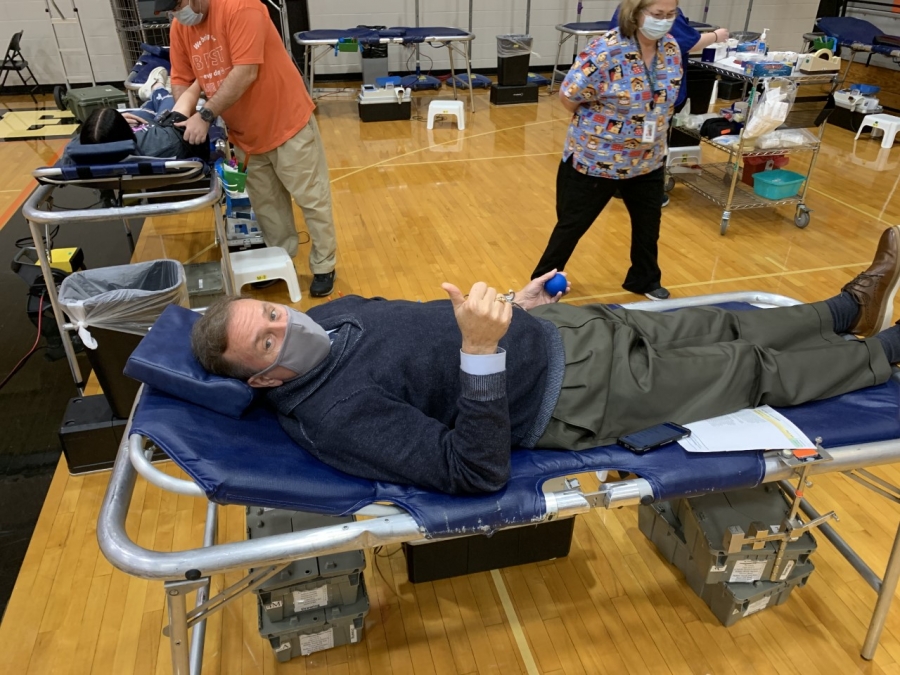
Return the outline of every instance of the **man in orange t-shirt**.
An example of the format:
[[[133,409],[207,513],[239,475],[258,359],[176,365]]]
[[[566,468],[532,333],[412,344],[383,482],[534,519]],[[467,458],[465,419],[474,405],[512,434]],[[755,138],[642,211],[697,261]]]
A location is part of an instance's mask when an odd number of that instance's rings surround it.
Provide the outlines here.
[[[230,138],[247,159],[247,190],[267,245],[283,247],[292,258],[297,254],[298,242],[291,201],[292,196],[302,210],[311,239],[310,268],[314,276],[309,294],[320,297],[332,293],[335,277],[336,239],[332,213],[330,184],[324,149],[313,112],[314,105],[261,0],[155,0],[156,12],[170,12],[173,18],[170,31],[173,93],[176,100],[196,79],[208,100],[203,108],[182,124],[186,142],[205,139],[210,124],[221,115],[228,126]]]

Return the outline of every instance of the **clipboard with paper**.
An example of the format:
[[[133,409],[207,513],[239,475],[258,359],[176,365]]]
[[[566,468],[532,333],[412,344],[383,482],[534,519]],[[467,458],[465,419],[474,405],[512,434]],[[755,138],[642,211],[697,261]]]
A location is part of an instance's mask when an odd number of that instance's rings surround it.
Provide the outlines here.
[[[692,433],[690,437],[678,442],[687,452],[727,452],[756,450],[815,449],[815,445],[799,428],[784,416],[768,406],[762,406],[757,408],[741,410],[733,413],[685,425]]]

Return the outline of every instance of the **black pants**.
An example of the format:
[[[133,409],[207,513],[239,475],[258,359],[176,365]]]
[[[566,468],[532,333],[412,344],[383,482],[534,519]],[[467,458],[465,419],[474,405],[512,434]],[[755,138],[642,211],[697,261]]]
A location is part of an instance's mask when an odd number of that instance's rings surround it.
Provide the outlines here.
[[[604,209],[616,190],[620,192],[631,219],[632,230],[630,255],[631,265],[622,287],[631,292],[642,294],[655,290],[661,286],[661,271],[658,264],[658,243],[661,215],[661,205],[664,193],[664,168],[662,167],[647,174],[622,180],[594,177],[579,173],[572,165],[571,158],[559,165],[556,186],[557,222],[546,248],[532,275],[535,278],[554,269],[563,270],[580,239]]]

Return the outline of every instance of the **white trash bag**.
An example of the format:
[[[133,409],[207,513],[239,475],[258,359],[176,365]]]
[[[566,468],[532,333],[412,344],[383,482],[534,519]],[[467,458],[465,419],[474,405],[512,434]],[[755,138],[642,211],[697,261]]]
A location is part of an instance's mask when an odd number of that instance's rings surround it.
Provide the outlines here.
[[[529,35],[517,34],[507,34],[505,35],[497,35],[497,53],[498,57],[514,57],[532,53],[533,38]]]
[[[65,312],[77,327],[79,336],[86,347],[96,349],[98,345],[90,333],[89,327],[104,328],[120,332],[145,335],[167,305],[174,304],[190,307],[184,268],[180,262],[173,260],[156,260],[147,262],[87,270],[73,273],[64,279],[59,292],[59,302]]]

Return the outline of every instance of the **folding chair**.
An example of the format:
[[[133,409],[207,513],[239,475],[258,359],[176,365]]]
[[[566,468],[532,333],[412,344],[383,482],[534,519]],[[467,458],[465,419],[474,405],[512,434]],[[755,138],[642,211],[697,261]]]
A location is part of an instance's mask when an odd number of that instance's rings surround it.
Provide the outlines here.
[[[24,31],[19,31],[13,35],[10,42],[4,59],[0,65],[0,96],[4,91],[8,77],[11,72],[16,72],[23,85],[26,86],[32,85],[28,93],[37,107],[38,102],[34,95],[40,86],[23,56],[20,49],[20,43]],[[27,73],[27,77],[23,76],[23,71]]]

